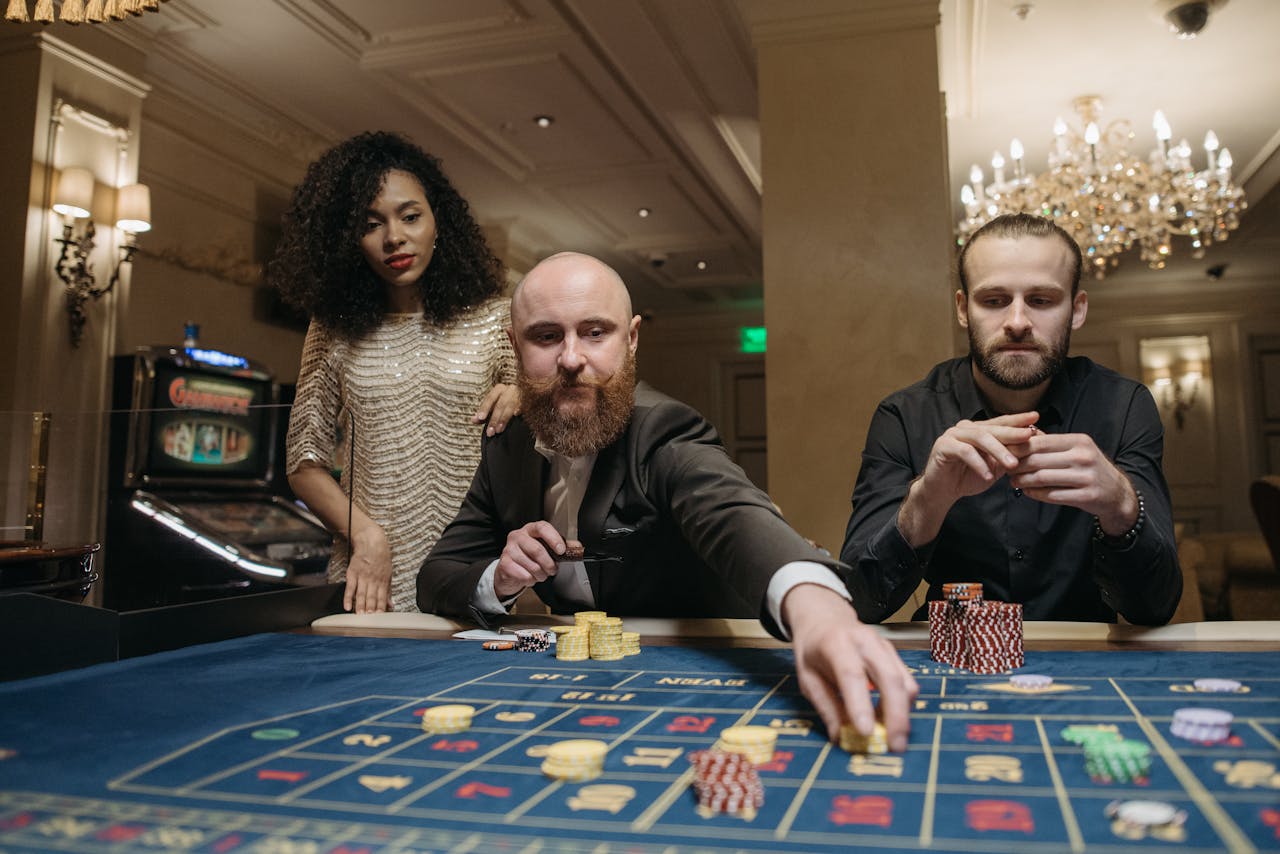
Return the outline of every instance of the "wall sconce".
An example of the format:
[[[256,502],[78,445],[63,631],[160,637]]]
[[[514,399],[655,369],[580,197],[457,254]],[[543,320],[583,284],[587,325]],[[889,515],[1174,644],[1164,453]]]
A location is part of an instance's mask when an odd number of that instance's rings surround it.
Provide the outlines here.
[[[1154,369],[1154,387],[1163,394],[1163,406],[1173,411],[1176,428],[1180,430],[1184,427],[1186,413],[1195,405],[1204,371],[1203,364],[1199,361],[1184,361],[1172,366],[1166,366]]]
[[[151,229],[149,188],[141,184],[134,184],[119,189],[116,193],[117,217],[115,227],[124,236],[119,247],[121,254],[105,287],[98,286],[89,258],[95,246],[95,228],[91,212],[95,182],[94,174],[86,169],[75,167],[63,170],[51,209],[63,218],[62,235],[54,241],[62,246],[54,270],[66,287],[66,308],[69,315],[71,337],[73,348],[80,345],[86,320],[84,305],[90,297],[96,300],[111,292],[118,281],[122,267],[131,264],[137,248],[137,234]]]

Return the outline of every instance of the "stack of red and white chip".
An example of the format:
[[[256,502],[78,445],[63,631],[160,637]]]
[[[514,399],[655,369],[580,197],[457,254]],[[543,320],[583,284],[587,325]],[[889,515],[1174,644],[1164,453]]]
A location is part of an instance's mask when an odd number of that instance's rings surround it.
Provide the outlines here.
[[[701,750],[689,754],[688,758],[695,771],[694,789],[699,802],[698,811],[703,814],[730,813],[751,816],[763,805],[764,791],[759,776],[747,755],[717,750]]]
[[[989,601],[968,609],[965,614],[964,649],[959,666],[976,673],[985,674],[1003,673],[1024,665],[1024,657],[1021,606],[1014,603]]]
[[[1022,616],[1021,605],[983,600],[981,583],[944,583],[944,599],[929,601],[931,656],[934,660],[982,674],[1005,672],[1024,665]]]

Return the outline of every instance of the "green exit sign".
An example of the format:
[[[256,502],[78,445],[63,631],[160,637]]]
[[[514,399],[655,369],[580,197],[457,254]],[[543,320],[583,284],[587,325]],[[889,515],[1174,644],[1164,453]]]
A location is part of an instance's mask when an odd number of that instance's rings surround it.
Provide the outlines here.
[[[763,325],[756,327],[740,327],[741,353],[766,353],[766,329]]]

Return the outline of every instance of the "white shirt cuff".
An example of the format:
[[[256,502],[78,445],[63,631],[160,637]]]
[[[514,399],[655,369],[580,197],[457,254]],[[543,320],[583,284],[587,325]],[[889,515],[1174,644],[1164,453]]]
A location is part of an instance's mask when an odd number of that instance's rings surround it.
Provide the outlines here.
[[[852,601],[847,589],[835,572],[825,565],[810,561],[793,561],[784,565],[773,575],[766,592],[766,609],[786,640],[790,640],[790,629],[783,621],[781,611],[782,603],[788,593],[797,585],[809,583],[816,584],[832,590],[848,601]]]
[[[519,594],[508,598],[505,602],[497,598],[494,581],[499,560],[494,560],[486,568],[479,580],[473,593],[471,603],[474,608],[481,613],[495,615],[504,615],[509,613],[511,605],[515,602]]]

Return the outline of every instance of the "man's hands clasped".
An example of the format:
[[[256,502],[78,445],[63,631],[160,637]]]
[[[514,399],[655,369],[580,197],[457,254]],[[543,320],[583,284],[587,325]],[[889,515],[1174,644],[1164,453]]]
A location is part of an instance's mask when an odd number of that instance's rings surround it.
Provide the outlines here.
[[[1037,429],[1038,412],[1002,415],[985,421],[961,421],[935,440],[924,472],[912,484],[899,512],[898,527],[911,546],[919,547],[935,539],[950,508],[959,499],[983,492],[1007,474],[1011,485],[1035,500],[1075,507],[1098,517],[1105,532],[1119,535],[1130,528],[1138,516],[1137,496],[1129,480],[1097,447],[1093,439],[1085,434],[1048,434]]]

